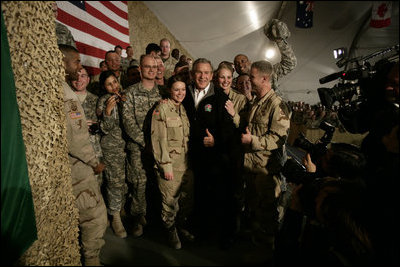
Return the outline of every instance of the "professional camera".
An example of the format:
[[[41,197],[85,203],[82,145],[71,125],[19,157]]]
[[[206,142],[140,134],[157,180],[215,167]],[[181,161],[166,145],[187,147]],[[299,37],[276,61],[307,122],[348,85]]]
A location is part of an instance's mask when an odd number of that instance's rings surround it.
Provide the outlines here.
[[[311,142],[305,137],[303,133],[300,133],[298,138],[294,141],[293,145],[302,149],[309,153],[313,162],[316,162],[326,153],[328,144],[331,142],[335,129],[335,127],[327,122],[323,120],[319,126],[319,128],[325,131],[324,135],[314,144]]]
[[[392,63],[393,58],[387,58],[377,61],[373,66],[369,60],[374,57],[382,55],[393,51],[396,53],[395,58],[398,58],[399,44],[380,51],[367,56],[348,60],[344,62],[341,59],[340,66],[351,64],[356,67],[347,70],[334,73],[320,79],[319,82],[323,84],[340,78],[340,82],[331,88],[319,88],[317,89],[321,104],[330,109],[336,104],[338,104],[338,115],[339,119],[348,132],[355,133],[364,133],[369,130],[369,115],[373,113],[379,101],[382,101],[383,95],[382,89],[388,66]]]
[[[114,93],[115,98],[116,96],[117,103],[126,101],[126,94],[125,92],[117,91],[115,92]]]
[[[281,171],[286,178],[288,182],[299,184],[303,184],[303,188],[298,192],[299,198],[304,210],[308,214],[312,214],[313,210],[313,202],[318,190],[320,182],[319,175],[321,173],[308,173],[300,160],[295,154],[291,147],[287,147],[287,152],[289,157]],[[310,153],[312,161],[317,164],[321,161],[321,159],[327,152],[327,146],[332,140],[335,129],[335,127],[324,120],[318,127],[326,132],[324,134],[315,144],[311,142],[301,133],[298,138],[294,141],[294,146],[302,149],[309,153]]]

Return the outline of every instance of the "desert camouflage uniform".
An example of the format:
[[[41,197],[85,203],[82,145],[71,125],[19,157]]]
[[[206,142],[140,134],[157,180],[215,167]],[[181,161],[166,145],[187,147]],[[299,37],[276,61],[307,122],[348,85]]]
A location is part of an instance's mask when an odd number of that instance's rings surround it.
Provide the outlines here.
[[[280,193],[280,182],[277,176],[281,167],[280,156],[288,135],[290,124],[290,113],[288,107],[276,93],[271,89],[263,98],[255,100],[249,113],[248,126],[250,132],[252,136],[251,144],[247,146],[244,161],[245,176],[247,188],[246,189],[246,195],[253,223],[254,231],[258,231],[259,238],[262,233],[272,236],[277,226],[277,216],[276,203]]]
[[[235,116],[233,117],[233,121],[236,127],[238,128],[241,120],[245,119],[246,114],[247,116],[246,110],[248,101],[246,97],[244,95],[233,89],[231,89],[228,95],[229,99],[233,102],[235,111]]]
[[[107,225],[107,216],[105,204],[98,184],[94,175],[93,168],[99,164],[91,144],[90,144],[87,124],[83,109],[76,95],[65,81],[63,82],[64,96],[64,102],[66,118],[67,136],[69,155],[69,159],[71,166],[71,172],[73,191],[75,198],[75,202],[79,211],[79,224],[81,235],[81,243],[83,254],[86,259],[99,257],[100,251],[105,242],[103,238]]]
[[[175,66],[176,65],[178,61],[174,58],[171,56],[169,56],[169,58],[165,60],[166,59],[162,59],[164,63],[165,70],[164,75],[165,79],[167,80],[171,77],[173,72],[174,72]]]
[[[132,197],[131,214],[136,217],[141,216],[145,216],[147,207],[145,194],[146,188],[147,175],[151,175],[154,170],[154,159],[149,146],[150,138],[151,117],[154,106],[161,98],[157,84],[150,90],[144,89],[142,82],[140,82],[131,86],[126,89],[126,100],[122,106],[122,120],[125,131],[128,137],[127,146],[128,151],[127,172],[127,179],[130,185]]]
[[[74,40],[72,35],[70,31],[65,25],[60,23],[56,21],[56,28],[57,44],[64,44],[72,46],[76,48],[75,40]]]
[[[88,91],[87,90],[87,94],[85,98],[81,104],[84,110],[86,119],[92,121],[92,123],[98,123],[98,118],[96,112],[96,107],[98,99],[98,96],[94,95],[94,94]],[[89,131],[89,139],[94,149],[97,158],[101,161],[103,160],[103,155],[102,150],[100,144],[101,135],[98,133],[90,133]],[[103,177],[102,173],[96,175],[96,177],[98,181],[100,186],[101,186],[103,181]]]
[[[151,133],[152,148],[154,156],[158,169],[158,184],[162,198],[162,206],[161,217],[165,227],[169,229],[174,226],[176,217],[181,205],[186,207],[193,206],[189,199],[185,199],[185,203],[179,203],[182,183],[182,179],[190,179],[188,168],[187,158],[190,124],[183,105],[176,106],[170,98],[167,103],[161,103],[155,109],[152,116]],[[166,180],[163,173],[173,173],[173,180]],[[189,188],[183,189],[187,197],[194,195],[187,192],[193,190]]]
[[[122,124],[118,105],[114,107],[109,117],[105,114],[106,102],[112,95],[108,93],[99,98],[97,106],[98,113],[101,113],[100,120],[100,128],[104,134],[101,139],[101,145],[103,152],[104,161],[106,165],[105,173],[106,172],[105,178],[106,180],[106,197],[108,210],[108,214],[112,215],[121,210],[127,188],[125,181],[125,163],[126,157],[124,149],[125,149],[125,141],[123,137]]]

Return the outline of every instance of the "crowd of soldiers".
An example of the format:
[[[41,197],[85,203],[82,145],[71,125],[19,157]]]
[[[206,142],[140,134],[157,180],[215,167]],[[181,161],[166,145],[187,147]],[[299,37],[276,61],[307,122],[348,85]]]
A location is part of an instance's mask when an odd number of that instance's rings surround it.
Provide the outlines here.
[[[192,241],[206,235],[211,223],[219,229],[221,246],[226,248],[233,244],[238,233],[246,226],[250,231],[253,242],[266,244],[273,250],[282,210],[278,209],[283,180],[280,171],[287,158],[286,146],[291,120],[297,123],[304,123],[315,129],[323,119],[339,127],[336,111],[327,111],[321,106],[310,106],[301,102],[285,102],[279,94],[278,80],[295,68],[297,61],[292,49],[287,40],[291,34],[284,22],[274,19],[265,26],[265,35],[278,46],[282,61],[274,65],[264,60],[251,62],[245,54],[237,54],[232,61],[221,62],[215,71],[209,59],[197,58],[192,65],[183,56],[179,61],[171,56],[169,39],[161,39],[159,46],[153,43],[147,46],[146,53],[137,60],[132,58],[132,46],[126,59],[121,58],[121,47],[117,46],[105,54],[104,69],[91,83],[86,69],[81,66],[78,51],[73,46],[58,44],[64,56],[66,72],[64,86],[70,161],[75,195],[80,214],[81,242],[85,265],[100,265],[99,254],[104,242],[103,238],[107,224],[107,217],[116,236],[124,238],[130,233],[136,237],[142,236],[148,219],[149,205],[153,208],[158,206],[148,201],[159,201],[159,215],[166,230],[170,246],[176,249],[181,249],[181,238]],[[128,226],[120,216],[130,216],[132,224]],[[156,191],[159,197],[153,196]]]

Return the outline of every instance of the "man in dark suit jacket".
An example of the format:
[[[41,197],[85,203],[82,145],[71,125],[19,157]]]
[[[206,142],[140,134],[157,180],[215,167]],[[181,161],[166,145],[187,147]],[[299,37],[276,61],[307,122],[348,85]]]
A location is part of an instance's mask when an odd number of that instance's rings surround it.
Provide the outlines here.
[[[210,61],[204,58],[199,58],[194,62],[192,72],[193,84],[189,85],[183,103],[189,119],[191,127],[189,146],[189,163],[194,172],[195,180],[195,210],[196,220],[204,230],[208,229],[207,225],[203,225],[202,222],[210,222],[210,217],[217,218],[217,225],[221,227],[221,237],[224,241],[234,231],[233,218],[233,193],[234,182],[232,178],[232,155],[235,150],[240,144],[240,138],[236,131],[232,118],[225,108],[225,104],[228,99],[227,95],[219,88],[215,88],[212,82],[213,69]],[[211,218],[211,223],[216,221]]]

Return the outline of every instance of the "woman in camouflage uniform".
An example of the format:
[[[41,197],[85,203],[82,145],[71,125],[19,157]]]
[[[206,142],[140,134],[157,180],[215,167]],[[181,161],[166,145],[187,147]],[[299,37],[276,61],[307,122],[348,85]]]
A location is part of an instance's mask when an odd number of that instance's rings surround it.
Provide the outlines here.
[[[181,193],[181,187],[187,177],[187,158],[189,131],[189,121],[185,109],[181,103],[185,97],[186,93],[186,86],[181,76],[174,76],[169,79],[167,88],[170,93],[170,97],[165,101],[157,105],[152,115],[151,134],[152,149],[158,169],[158,184],[162,198],[162,208],[161,215],[164,225],[168,231],[169,242],[172,247],[176,249],[181,249],[181,244],[175,224],[175,220],[179,207],[178,203]]]
[[[100,128],[104,134],[101,140],[101,145],[103,153],[104,161],[106,165],[106,200],[108,212],[112,217],[112,221],[111,225],[116,236],[123,238],[127,236],[125,229],[121,221],[120,213],[122,206],[124,194],[126,189],[125,178],[125,161],[126,157],[125,150],[125,141],[123,137],[123,131],[121,126],[119,104],[124,98],[121,94],[121,87],[115,74],[111,71],[103,71],[99,77],[100,85],[107,93],[99,98],[97,105],[97,113],[100,119]]]

